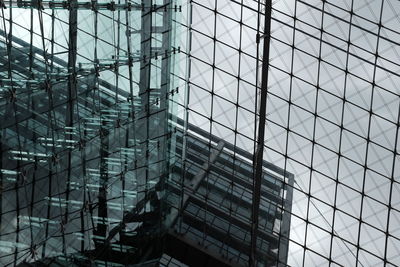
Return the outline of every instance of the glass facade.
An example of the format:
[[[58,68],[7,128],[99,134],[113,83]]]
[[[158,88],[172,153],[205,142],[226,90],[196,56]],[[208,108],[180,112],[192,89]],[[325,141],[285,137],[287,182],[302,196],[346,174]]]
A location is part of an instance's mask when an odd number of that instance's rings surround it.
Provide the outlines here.
[[[177,214],[173,229],[167,236],[168,244],[166,248],[167,254],[191,266],[248,266],[251,244],[253,174],[252,153],[239,148],[214,135],[210,136],[208,132],[190,124],[186,133],[186,146],[183,145],[183,120],[178,120],[178,129],[176,155],[182,155],[182,149],[186,149],[184,160],[180,159],[174,165],[172,172],[172,180],[169,184],[168,197],[173,208],[171,215]],[[290,215],[293,192],[294,176],[280,168],[264,161],[263,166],[259,212],[259,226],[257,230],[256,251],[256,261],[259,266],[273,266],[279,261],[282,265],[286,263],[288,254],[288,242],[290,227]],[[173,204],[176,199],[180,200],[177,206]]]
[[[341,0],[337,1],[298,0],[259,1],[193,0],[192,5],[192,36],[190,86],[189,121],[248,151],[256,151],[262,94],[267,94],[264,148],[264,159],[295,175],[289,247],[288,266],[400,266],[399,205],[399,179],[400,167],[399,144],[399,65],[399,42],[400,34],[398,26],[400,11],[399,1],[388,0],[370,1]],[[271,9],[270,36],[264,29],[264,19],[267,15]],[[269,37],[269,56],[263,61],[264,39]],[[262,78],[268,76],[267,88],[262,86]],[[262,70],[262,61],[268,65],[268,70]],[[257,46],[257,35],[262,39]]]
[[[86,261],[115,261],[127,252],[137,264],[159,256],[163,265],[181,265],[197,259],[199,265],[213,264],[267,266],[400,266],[400,156],[399,152],[400,102],[400,2],[396,0],[267,0],[117,1],[10,1],[1,1],[0,52],[0,144],[1,158],[0,263],[4,265],[83,253]]]
[[[62,255],[66,257],[80,252],[89,260],[115,261],[118,255],[129,252],[132,257],[142,254],[137,246],[125,245],[120,239],[135,233],[138,239],[159,240],[166,228],[166,209],[163,190],[168,179],[175,145],[176,133],[172,128],[175,100],[180,88],[176,77],[181,71],[176,67],[180,51],[176,36],[179,30],[181,7],[178,1],[165,0],[152,3],[110,2],[58,2],[14,1],[5,3],[7,8],[1,8],[1,96],[0,100],[1,154],[0,265],[16,264]]]

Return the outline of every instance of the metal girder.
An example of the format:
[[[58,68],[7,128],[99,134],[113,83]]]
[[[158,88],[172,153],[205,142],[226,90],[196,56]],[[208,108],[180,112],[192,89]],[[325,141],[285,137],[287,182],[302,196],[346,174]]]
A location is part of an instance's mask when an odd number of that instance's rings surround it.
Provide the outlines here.
[[[74,123],[74,107],[76,102],[77,94],[77,82],[76,69],[77,47],[77,37],[78,31],[77,22],[78,24],[77,17],[78,17],[76,8],[69,11],[69,40],[68,63],[68,71],[69,75],[68,84],[68,91],[67,98],[68,100],[66,113],[65,124],[68,127],[73,127]],[[71,151],[68,151],[67,161],[68,167],[66,179],[67,184],[69,184],[71,180],[73,164],[72,163],[72,155]],[[68,204],[65,210],[64,220],[68,222],[68,217],[69,209],[68,211]],[[68,202],[70,195],[70,187],[68,186],[66,190],[66,199]],[[65,137],[70,140],[74,140],[72,134],[69,134]],[[65,253],[66,249],[66,245],[63,237],[63,252]],[[71,0],[72,4],[77,0]]]
[[[188,187],[188,191],[184,196],[184,207],[187,207],[189,197],[193,195],[199,187],[201,182],[204,178],[208,172],[212,164],[216,159],[223,149],[224,143],[221,141],[218,145],[217,149],[212,154],[210,157],[210,162],[203,165],[203,170],[194,178],[192,183]],[[124,227],[125,223],[129,222],[131,217],[132,218],[136,217],[147,201],[148,201],[152,198],[156,198],[157,196],[155,190],[150,190],[147,195],[148,196],[137,203],[135,207],[131,211],[126,214],[121,222],[109,232],[109,235],[106,240],[108,242]],[[175,218],[171,220],[175,221],[178,215],[177,213]],[[180,210],[183,212],[184,208]]]
[[[225,144],[222,140],[218,144],[217,148],[212,152],[210,156],[209,161],[204,163],[199,173],[189,182],[185,184],[185,191],[187,191],[194,194],[198,189],[201,183],[204,179],[210,170],[211,167],[214,163],[222,151]],[[187,202],[189,198],[189,194],[185,193],[183,202],[183,206],[182,208],[183,210],[187,206]]]
[[[229,195],[229,199],[235,203],[239,206],[243,207],[250,210],[251,208],[251,203],[246,201],[243,199],[235,195]],[[227,192],[211,183],[208,183],[207,186],[208,188],[216,191],[220,194],[227,193]],[[171,190],[172,190],[177,194],[179,194],[180,190],[180,189],[175,186],[171,186]],[[267,211],[263,209],[263,210],[260,211],[260,214],[265,217],[269,216],[268,211]],[[181,168],[177,168],[176,171],[182,171],[182,169]],[[236,183],[236,180],[233,182]],[[249,187],[250,189],[250,184]]]
[[[143,4],[131,3],[130,2],[121,4],[113,1],[104,2],[100,3],[94,0],[92,1],[79,1],[79,2],[70,0],[68,1],[50,1],[32,0],[28,1],[16,0],[6,0],[1,2],[2,6],[6,8],[22,8],[49,9],[66,9],[70,10],[74,9],[98,11],[102,10],[115,11],[135,11],[168,12],[171,10],[177,12],[181,12],[182,9],[180,5],[176,5],[171,7],[167,5],[147,5]]]
[[[263,172],[263,158],[264,142],[266,119],[266,107],[268,87],[268,75],[270,42],[271,20],[271,13],[272,5],[271,0],[265,0],[265,7],[264,29],[263,46],[262,74],[261,88],[261,96],[259,110],[259,119],[256,154],[254,155],[253,164],[253,168],[255,171],[253,185],[252,215],[251,234],[251,244],[249,262],[249,266],[256,266],[257,250],[257,238],[259,219],[259,212],[262,176]],[[260,43],[260,36],[257,34],[257,43]]]
[[[188,126],[188,130],[201,136],[205,136],[209,137],[211,141],[217,143],[222,139],[214,135],[210,136],[208,132],[204,130],[193,125],[189,124]],[[239,147],[235,147],[233,144],[227,143],[226,142],[225,147],[226,149],[232,151],[236,151],[236,153],[240,155],[249,160],[253,160],[253,154]],[[286,177],[291,174],[283,169],[269,162],[265,161],[263,163],[263,167],[269,170],[277,173],[281,175]],[[179,118],[173,118],[177,120],[177,125],[184,125],[184,120],[183,120]]]
[[[229,240],[229,246],[238,251],[244,251],[249,250],[249,245],[248,245],[237,239],[231,236],[215,227],[206,227],[207,234],[214,238],[218,240]],[[183,219],[186,223],[194,228],[201,229],[204,227],[204,221],[193,215],[186,213],[183,215]],[[266,253],[266,251],[257,250],[258,253],[257,256],[258,259],[264,259],[268,261],[273,261],[276,259],[270,255]]]
[[[117,92],[120,95],[124,97],[128,97],[129,96],[129,92],[127,92],[115,86],[104,80],[100,79],[99,80],[99,85],[103,86],[104,88],[108,89],[113,92]],[[17,37],[13,36],[13,43],[15,43],[22,47],[29,47],[30,44],[23,40]],[[45,55],[46,58],[50,58],[51,54],[46,52],[39,48],[35,47],[32,48],[32,53],[40,55]],[[61,59],[57,57],[53,57],[53,59],[52,60],[63,68],[67,68],[68,67],[68,63]],[[78,80],[81,76],[82,75],[87,74],[87,70],[83,70],[78,68],[76,69],[76,73]],[[20,48],[14,48],[13,53],[23,54],[27,57],[29,57],[29,54],[24,54],[21,50]],[[45,69],[44,68],[39,66],[40,65],[36,65],[34,69],[40,69],[41,72],[45,73]],[[4,31],[0,29],[0,36],[4,36],[8,35]],[[90,75],[94,74],[96,72],[92,71]],[[35,59],[39,61],[41,60],[39,59]],[[27,72],[26,69],[25,72]]]

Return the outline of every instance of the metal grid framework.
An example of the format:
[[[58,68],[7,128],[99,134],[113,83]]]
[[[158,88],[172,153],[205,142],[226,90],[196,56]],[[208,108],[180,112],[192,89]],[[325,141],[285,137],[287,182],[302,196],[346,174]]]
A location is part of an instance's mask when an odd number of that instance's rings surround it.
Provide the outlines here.
[[[174,114],[184,119],[183,132],[188,131],[188,121],[208,133],[208,154],[205,170],[213,164],[216,144],[211,141],[213,135],[232,145],[233,166],[240,163],[240,148],[254,155],[252,178],[257,178],[260,158],[294,174],[294,184],[284,183],[283,187],[293,191],[293,204],[291,210],[283,206],[283,211],[290,215],[290,232],[287,262],[278,257],[275,265],[304,266],[400,266],[400,157],[399,153],[400,99],[400,32],[398,28],[400,17],[400,2],[396,0],[288,0],[264,1],[240,0],[192,0],[187,6],[171,5],[171,11],[187,10],[182,23],[190,34],[182,34],[171,53],[178,50],[187,57],[175,63],[178,71],[171,75],[177,79],[177,86],[172,86],[168,92],[177,96]],[[145,20],[130,21],[124,14],[129,11],[141,11],[147,5],[102,2],[98,5],[53,3],[38,1],[30,5],[37,16],[19,16],[18,9],[2,9],[2,56],[2,63],[6,70],[2,75],[9,78],[14,68],[18,73],[33,69],[33,47],[41,47],[36,60],[56,62],[56,57],[46,57],[44,50],[64,60],[64,77],[81,62],[83,71],[86,63],[102,70],[101,80],[94,77],[96,85],[107,81],[116,103],[120,96],[117,90],[128,93],[126,99],[140,94],[149,84],[139,84],[139,80],[157,77],[152,73],[139,77],[143,66],[134,63],[132,73],[107,69],[110,65],[107,60],[102,63],[99,59],[109,59],[111,50],[114,55],[113,62],[123,56],[117,52],[124,50],[115,36],[125,36],[127,26],[132,34],[139,34]],[[257,201],[262,197],[259,183],[253,182],[252,235],[250,239],[249,264],[257,265],[257,239],[259,224],[265,218],[258,208]],[[190,172],[190,161],[186,156],[189,136],[184,133],[182,142],[183,174],[180,181],[182,186],[177,211],[184,207],[185,171]],[[213,192],[211,186],[202,186],[204,212],[197,213],[196,220],[206,225],[212,214],[207,208],[209,195]],[[25,49],[31,66],[22,66],[24,60],[10,60],[18,49]],[[64,22],[74,20],[74,13],[57,8],[82,9],[77,28]],[[131,44],[143,51],[153,44],[136,42],[134,37]],[[29,2],[23,1],[3,2],[22,8],[29,8]],[[240,185],[232,180],[227,189],[232,192],[240,191]],[[18,94],[8,91],[6,82],[1,93],[12,99]],[[80,85],[68,79],[65,86],[79,91]],[[20,124],[15,130],[25,127],[39,127],[34,118],[29,125]],[[204,240],[212,237],[207,230],[196,233]],[[13,173],[2,171],[2,179],[12,179]],[[21,146],[21,133],[14,136],[14,144]],[[212,175],[205,175],[205,185],[212,184]],[[34,246],[23,250],[32,255],[36,252]],[[183,230],[186,223],[178,221],[178,232]],[[235,205],[234,197],[226,199],[228,205]],[[19,44],[16,38],[27,40],[28,45]],[[233,220],[227,220],[228,228],[235,226]],[[54,115],[47,123],[61,119]],[[136,51],[125,50],[128,55],[135,55]],[[75,30],[80,33],[73,43]],[[100,140],[101,147],[111,147]],[[34,154],[35,160],[40,160],[41,155]],[[237,170],[232,169],[232,176],[238,175]],[[58,232],[65,226],[61,220]],[[96,40],[93,47],[87,40]],[[18,44],[16,49],[11,49],[12,43]],[[14,157],[29,157],[20,153]],[[142,139],[150,139],[146,132]],[[14,107],[18,101],[10,101]],[[11,253],[14,258],[19,253]],[[150,1],[157,5],[159,1]]]
[[[2,3],[1,10],[0,49],[1,53],[0,122],[1,193],[0,218],[0,265],[16,265],[41,259],[47,264],[59,261],[54,257],[63,255],[61,261],[68,262],[70,256],[79,252],[84,264],[100,264],[126,263],[132,258],[139,263],[149,242],[158,242],[165,228],[166,207],[163,203],[163,188],[168,178],[173,155],[168,152],[174,148],[175,133],[168,122],[175,119],[169,116],[174,113],[174,95],[179,94],[179,85],[174,77],[180,70],[175,67],[180,50],[174,38],[179,30],[176,23],[182,8],[177,1],[166,1],[136,3],[103,1],[84,2],[70,1],[66,2],[16,1]],[[127,240],[133,235],[142,242],[141,247]]]
[[[190,100],[188,104],[189,121],[241,148],[256,152],[258,144],[264,143],[264,159],[295,175],[288,264],[294,266],[400,266],[400,207],[400,170],[399,141],[400,97],[399,52],[400,32],[398,28],[400,17],[400,2],[396,0],[361,1],[345,0],[336,1],[298,0],[256,1],[244,0],[194,0],[191,5],[192,19],[191,30]],[[258,140],[262,106],[262,98],[265,93],[266,97],[265,138]],[[270,25],[263,20],[268,17],[268,5],[272,5]],[[257,42],[269,38],[269,53],[264,47],[264,41]],[[267,75],[268,85],[264,86],[262,81]],[[269,54],[264,61],[265,51]]]
[[[202,266],[247,266],[249,262],[253,235],[256,239],[255,253],[253,262],[263,266],[273,266],[279,261],[286,264],[288,253],[288,241],[290,229],[290,212],[292,203],[294,176],[267,162],[262,162],[262,177],[260,187],[259,226],[254,235],[252,227],[253,177],[252,154],[231,144],[216,136],[210,136],[208,132],[190,124],[187,134],[183,136],[183,126],[178,127],[177,144],[177,155],[182,155],[182,150],[186,148],[186,155],[183,161],[178,159],[172,170],[173,178],[169,186],[169,194],[168,198],[173,200],[183,195],[182,204],[176,206],[180,211],[180,215],[174,225],[174,231],[169,238],[171,245],[166,247],[167,253],[191,266],[198,264]],[[206,251],[202,256],[193,256],[194,248],[200,251]],[[182,186],[182,170],[185,175]],[[185,147],[183,141],[185,136],[187,142]],[[210,258],[217,259],[213,262]],[[292,187],[286,187],[287,183]],[[182,246],[185,241],[186,245]]]

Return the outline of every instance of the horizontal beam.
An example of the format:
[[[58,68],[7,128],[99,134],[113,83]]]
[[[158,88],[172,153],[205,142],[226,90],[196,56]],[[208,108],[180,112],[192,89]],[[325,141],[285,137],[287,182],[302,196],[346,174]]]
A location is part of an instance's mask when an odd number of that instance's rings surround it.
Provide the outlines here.
[[[248,251],[250,250],[250,244],[242,241],[244,240],[239,240],[228,233],[220,230],[219,228],[210,226],[211,225],[204,226],[204,220],[192,214],[186,213],[183,216],[183,220],[190,228],[197,229],[203,229],[204,233],[209,236],[217,240],[225,240],[225,244],[239,252],[248,255]],[[275,256],[270,253],[266,249],[257,248],[257,259],[260,261],[264,260],[270,263],[276,262]],[[214,243],[215,247],[219,245],[218,243]],[[197,238],[202,239],[202,235]],[[184,234],[180,234],[183,238]],[[271,266],[271,264],[267,264],[267,266]],[[221,243],[221,250],[223,246]]]
[[[251,229],[250,225],[248,221],[243,219],[238,216],[232,216],[216,204],[215,202],[207,201],[199,196],[192,194],[189,195],[190,199],[189,201],[199,207],[203,208],[208,211],[208,216],[212,215],[218,218],[220,218],[240,228],[249,233]],[[257,233],[260,239],[268,241],[272,246],[276,247],[279,242],[279,237],[273,234],[262,229],[258,228]],[[184,214],[189,214],[190,211],[184,210]]]
[[[100,3],[96,1],[83,1],[79,2],[63,1],[48,1],[32,0],[28,1],[16,0],[0,0],[0,6],[6,8],[22,8],[49,9],[66,9],[70,10],[74,9],[99,11],[103,10],[114,11],[119,11],[123,10],[132,11],[139,11],[162,12],[166,12],[169,10],[176,12],[181,12],[182,9],[180,5],[169,6],[168,5],[148,5],[133,3],[128,3],[120,4],[113,1],[105,2]]]

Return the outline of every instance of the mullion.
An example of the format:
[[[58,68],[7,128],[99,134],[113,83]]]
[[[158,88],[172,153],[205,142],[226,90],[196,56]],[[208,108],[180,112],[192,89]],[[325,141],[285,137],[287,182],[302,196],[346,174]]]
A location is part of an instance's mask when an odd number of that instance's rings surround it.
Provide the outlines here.
[[[397,117],[398,117],[396,130],[394,147],[393,154],[392,168],[389,193],[388,204],[387,221],[385,233],[386,234],[385,239],[384,261],[384,266],[386,266],[388,261],[387,257],[388,251],[388,240],[391,235],[390,234],[389,228],[390,226],[391,210],[395,210],[392,206],[393,186],[395,179],[394,175],[396,166],[396,159],[398,155],[397,147],[400,136],[399,132],[400,126],[400,106],[399,104],[399,109]]]
[[[341,155],[343,130],[343,126],[344,116],[346,101],[344,97],[342,105],[342,109],[341,124],[339,136],[339,142],[338,157],[336,169],[336,178],[334,198],[333,207],[334,208],[332,218],[332,228],[330,244],[329,251],[329,260],[330,258],[329,266],[331,266],[333,243],[335,235],[335,218],[337,210],[336,206],[337,198],[338,185],[340,184],[339,179],[339,175]],[[349,41],[347,47],[347,52],[351,51],[350,50],[350,41],[352,22],[353,14],[351,11],[350,15],[348,35],[348,39]],[[347,80],[348,74],[346,71],[345,74],[343,89],[343,95],[346,96]],[[349,55],[350,54],[346,53],[346,69],[348,68],[349,60]],[[353,8],[354,0],[352,0],[351,5]],[[355,257],[357,262],[359,260]],[[353,256],[356,256],[353,254],[352,252]]]
[[[355,164],[359,165],[360,166],[364,166],[353,159],[348,157],[349,156],[340,155],[341,157],[350,161]],[[289,131],[298,136],[311,142],[312,142],[312,140],[296,132],[290,131],[289,129]],[[339,155],[339,153],[333,150],[332,149],[319,144],[322,147],[327,150],[331,152]],[[269,119],[267,119],[267,121],[276,125],[282,128],[283,129],[285,129],[285,127]],[[196,111],[189,108],[190,111],[196,113],[196,114],[205,117],[203,118],[207,118],[207,117],[200,113]],[[322,117],[317,117],[319,118],[327,121],[339,127],[342,127]],[[335,180],[331,177],[330,177],[323,173],[321,173],[317,170],[313,170],[315,171],[321,174],[322,174],[330,179]],[[290,157],[287,158],[294,160],[300,164],[306,166],[307,168],[307,165],[296,160]],[[372,169],[370,171],[379,175],[383,176],[383,175]],[[228,127],[216,121],[213,122],[216,123],[224,127],[228,128]],[[241,133],[237,133],[239,134],[246,138],[250,138],[247,136],[241,134]],[[292,105],[300,108],[302,108],[293,103],[290,104]],[[357,135],[356,134],[346,129],[345,130],[355,135]],[[282,152],[277,151],[273,150],[276,152],[283,155]],[[344,186],[348,187],[353,190],[352,188],[347,185],[344,184]],[[383,203],[377,200],[378,202],[384,204],[382,205],[387,205]],[[391,179],[385,176],[384,176],[385,178],[389,179]],[[379,143],[375,145],[379,146]],[[395,183],[400,183],[396,181],[395,181]],[[271,92],[269,94],[273,95]],[[371,143],[375,143],[371,141]]]
[[[380,37],[388,42],[392,42],[393,44],[400,45],[400,43],[395,42],[395,41],[382,36]],[[315,28],[316,30],[320,30],[318,28],[297,18],[296,17],[296,21],[300,21],[308,26]],[[330,15],[336,18],[337,19],[347,23],[347,21],[330,13],[325,11],[325,13]],[[295,18],[291,16],[273,8],[273,11],[278,12],[291,18],[291,20]],[[277,21],[289,27],[294,27],[288,24],[273,17],[272,19]],[[308,3],[300,0],[297,0],[300,2],[312,8],[316,8]],[[353,46],[358,48],[366,52],[371,53],[362,47],[360,47],[353,44],[352,43]],[[367,30],[362,28],[358,25],[352,25],[354,26],[359,28],[359,29],[368,31],[371,34],[376,34]],[[315,37],[307,32],[297,29],[299,31],[310,36],[311,37]],[[325,33],[332,36],[333,37],[338,38],[338,37],[326,32]],[[231,18],[227,17],[228,18],[238,23],[239,22]],[[329,43],[321,39],[324,43],[332,45]],[[385,59],[392,63],[398,65],[397,63],[391,62],[389,59]],[[328,3],[338,8],[341,8],[336,6],[331,3]],[[354,16],[358,16],[359,15],[353,13],[352,15]],[[378,25],[378,24],[371,21],[368,21],[374,24]],[[254,30],[256,30],[255,29],[249,26],[247,26]],[[346,12],[350,12],[349,11],[341,9]],[[381,26],[382,28],[386,28],[382,25]],[[387,28],[386,29],[390,30],[392,29]],[[400,32],[396,32],[396,33],[400,34]],[[341,40],[345,42],[347,41],[343,40]],[[363,58],[359,58],[362,59],[363,61]],[[369,63],[368,61],[365,62]]]
[[[363,220],[363,212],[365,195],[365,191],[366,177],[368,169],[368,163],[369,147],[371,146],[370,141],[371,123],[373,115],[372,113],[374,97],[376,74],[378,56],[381,27],[382,17],[383,16],[384,0],[381,0],[380,15],[377,37],[376,46],[376,52],[374,68],[372,80],[372,88],[370,106],[370,112],[368,122],[368,127],[367,140],[364,165],[363,180],[361,196],[360,212],[359,217],[358,237],[357,242],[357,254],[356,252],[357,258],[356,267],[357,267],[359,263],[363,266],[359,260],[359,256],[361,237],[362,228]]]
[[[208,118],[209,122],[209,135],[212,136],[213,122],[214,103],[215,73],[215,66],[216,50],[216,46],[217,38],[216,40],[217,28],[217,15],[219,15],[218,10],[218,0],[214,0],[214,8],[213,12],[214,16],[213,42],[212,60],[213,64],[211,82],[211,97],[210,118]],[[208,203],[207,200],[207,196],[210,191],[208,186],[209,180],[208,173],[205,177],[206,185],[206,194],[204,208],[203,206],[204,211],[204,215],[203,222],[204,222],[202,239],[201,243],[203,246],[205,241],[207,237],[207,207]],[[212,152],[212,148],[211,137],[208,144],[209,157],[208,155],[207,159],[207,163],[210,164],[210,157]]]
[[[304,245],[302,256],[302,266],[305,266],[306,254],[307,250],[312,250],[307,247],[307,242],[308,232],[310,227],[309,222],[311,197],[311,187],[313,175],[314,167],[313,169],[314,162],[315,140],[316,126],[317,116],[314,115],[313,131],[313,135],[311,152],[311,156],[309,170],[308,186],[307,199],[306,218],[301,220],[305,221],[304,242],[303,247]],[[296,29],[297,31],[296,22],[298,21],[297,16],[297,5],[301,2],[297,0],[295,3],[295,7],[294,18],[295,18],[293,28],[293,44],[291,66],[291,87],[290,96],[291,98],[292,84],[293,77],[292,75],[294,71],[294,66],[295,62],[294,61],[296,37]],[[317,114],[318,108],[319,84],[318,86],[319,81],[319,77],[321,61],[319,60],[318,66],[317,77],[317,83],[315,101],[314,113]],[[286,148],[288,148],[289,139],[289,130],[287,136],[287,141]],[[291,102],[289,102],[289,110],[288,115],[290,118],[290,110]],[[319,52],[320,57],[321,55],[321,45],[320,43]],[[322,39],[322,30],[319,37]],[[322,9],[322,18],[323,18],[324,11]],[[324,9],[324,1],[321,8]],[[290,125],[288,122],[288,129],[290,129]],[[285,153],[286,154],[289,152],[286,150]],[[322,29],[323,21],[321,27]]]
[[[284,158],[284,166],[283,168],[285,172],[287,171],[288,157],[288,151],[289,145],[288,147],[290,132],[290,123],[292,103],[291,99],[292,99],[293,82],[294,76],[293,77],[294,62],[294,58],[295,52],[294,48],[296,37],[296,21],[295,19],[293,25],[291,28],[293,32],[291,38],[292,44],[290,66],[290,72],[289,77],[290,75],[289,89],[288,100],[289,98],[288,107],[287,122],[285,127],[281,127],[286,130],[286,135],[284,148],[284,152],[282,155]],[[296,17],[297,11],[297,3],[295,0],[294,7],[294,17]],[[305,243],[300,245],[303,247],[303,266],[304,264]],[[279,241],[278,243],[282,242],[281,240],[282,232],[281,234],[282,229],[280,229]],[[283,191],[288,185],[284,180],[283,185]],[[289,238],[288,245],[292,242],[289,235],[288,240]],[[284,208],[284,200],[282,197],[282,202],[281,204]],[[279,255],[277,261],[277,265],[279,265]],[[285,209],[282,208],[282,215]],[[304,217],[299,219],[304,220]],[[287,74],[289,73],[284,73]],[[290,214],[291,216],[291,211]],[[306,233],[305,236],[306,238]]]
[[[299,77],[294,74],[292,74],[293,76],[301,81],[310,85],[315,86],[315,85],[308,81],[303,79],[304,78]],[[373,114],[381,119],[393,124],[393,122],[387,118],[375,113],[373,113]],[[369,110],[367,110],[363,107],[357,104],[346,99],[347,102],[351,103],[358,108],[363,110],[369,112]],[[339,97],[326,89],[320,88],[320,90],[337,98],[339,98]],[[336,68],[341,71],[343,71],[343,69],[341,69],[329,62],[325,61],[321,59],[321,62],[323,62],[327,64],[332,67]],[[236,77],[225,70],[215,66],[215,69],[217,69],[222,72],[233,77]],[[290,73],[275,66],[271,64],[271,68],[272,67],[286,74],[290,75]],[[210,64],[195,56],[191,55],[191,57],[196,59],[203,63],[208,65],[211,66]],[[378,88],[384,91],[388,92],[392,94],[396,94],[393,92],[389,91],[386,89],[378,85],[374,85]],[[365,82],[369,83],[371,82],[361,77],[359,77],[353,74],[350,74]],[[271,94],[285,101],[287,101],[287,100],[271,92]],[[300,50],[296,48],[296,50],[300,51],[307,54],[308,55],[313,57],[315,57],[302,50]],[[376,142],[376,145],[388,150],[388,149],[384,147],[380,144]],[[300,106],[299,105],[298,108],[302,109],[307,112],[311,112]],[[225,100],[232,103],[232,104],[236,104],[235,103],[221,96]],[[327,118],[321,118],[328,121],[336,125],[336,123],[328,120]],[[245,80],[241,80],[244,82],[250,85],[251,85],[251,83]],[[356,135],[364,139],[364,137],[356,133],[353,133]],[[248,110],[249,109],[242,107],[250,112],[254,111]],[[297,104],[292,103],[295,105]]]
[[[235,119],[234,140],[233,147],[236,148],[237,142],[237,137],[239,106],[239,99],[240,81],[239,77],[240,77],[241,56],[242,38],[242,33],[243,27],[242,23],[240,23],[239,36],[239,54],[238,71],[238,75],[236,92]],[[231,231],[231,226],[232,224],[230,220],[232,216],[232,206],[233,198],[229,199],[230,203],[229,214],[229,222],[228,220],[229,225],[227,231],[227,236],[229,236]],[[237,161],[236,156],[236,151],[234,148],[232,157],[233,157],[232,177],[234,176],[236,171],[234,166],[236,166],[235,163]],[[242,22],[243,16],[243,0],[241,0],[241,4],[240,6],[241,12],[240,19]],[[233,196],[234,186],[235,188],[235,184],[232,180],[231,183],[230,188],[231,192],[231,196]],[[228,255],[229,248],[229,244],[226,244],[226,253],[228,257],[229,253]],[[245,194],[243,190],[242,195]]]
[[[332,124],[333,124],[338,127],[342,127],[342,126],[324,117],[317,116],[319,117],[319,118]],[[367,139],[359,134],[348,129],[344,129],[348,132],[362,139]],[[381,144],[377,143],[374,141],[370,141],[370,142],[379,147],[388,151],[392,151]],[[305,108],[294,103],[290,104],[293,105],[298,108],[309,113],[313,114]],[[268,93],[286,102],[288,102],[289,101],[285,99],[280,96],[279,96],[272,92]],[[394,123],[385,118],[380,116],[380,115],[373,113],[376,116],[391,123]],[[357,105],[351,102],[346,99],[345,101],[351,103],[355,106],[361,108],[359,109],[365,110],[364,108]],[[309,82],[302,79],[294,75],[292,76],[304,82],[309,83]],[[328,93],[332,95],[332,93],[331,93],[325,90],[327,89],[320,88],[321,91]],[[300,134],[295,132],[295,134],[300,136],[308,140],[311,140],[306,137],[305,137]],[[321,145],[323,147],[334,153],[338,153],[335,151],[331,150],[331,149]],[[360,165],[359,163],[350,158],[344,157],[348,159],[357,164]],[[233,104],[236,104],[225,98],[221,97],[222,98],[227,101]],[[285,127],[275,122],[272,122],[281,127]],[[225,71],[216,67],[215,68],[223,72]],[[243,107],[242,108],[250,112],[253,112]],[[390,178],[381,174],[383,176],[389,179]],[[193,56],[191,57],[194,58],[199,59]],[[202,88],[204,90],[209,91],[203,88]],[[197,86],[201,88],[198,84]],[[333,95],[333,96],[338,97],[334,95]]]

